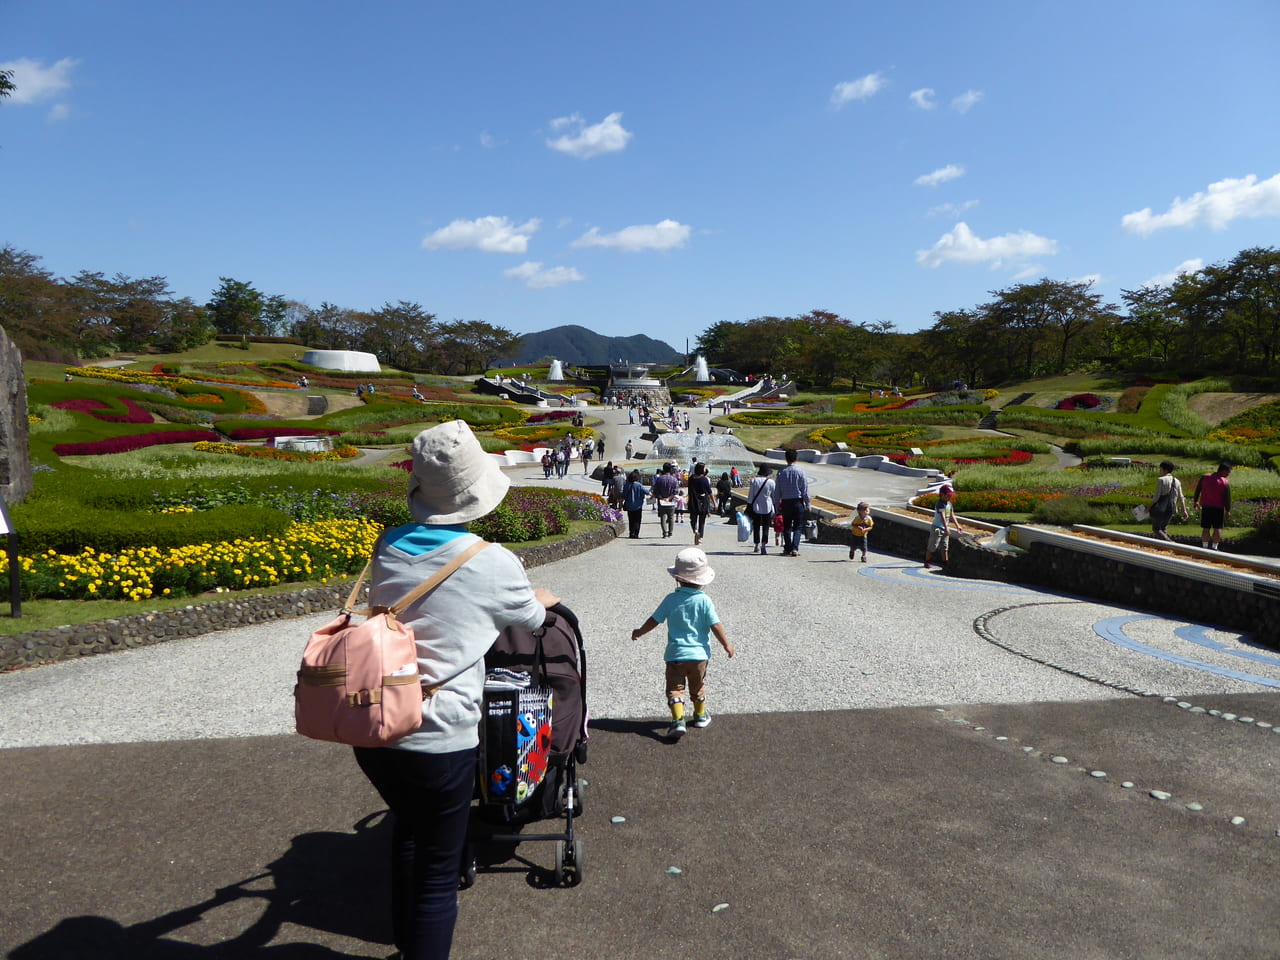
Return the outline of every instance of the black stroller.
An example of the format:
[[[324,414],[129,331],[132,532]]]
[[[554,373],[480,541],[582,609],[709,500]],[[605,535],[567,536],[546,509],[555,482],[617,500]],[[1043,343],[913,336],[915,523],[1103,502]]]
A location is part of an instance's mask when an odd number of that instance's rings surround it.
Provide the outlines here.
[[[586,652],[576,616],[561,603],[550,609],[545,624],[536,631],[504,630],[486,657],[487,678],[481,736],[478,794],[460,880],[465,888],[475,882],[478,847],[514,846],[526,841],[554,842],[554,865],[551,875],[556,885],[576,885],[583,880],[582,841],[575,837],[574,820],[582,811],[581,784],[577,776],[577,764],[587,761]],[[523,833],[522,828],[536,821],[563,818],[564,830],[558,833]]]

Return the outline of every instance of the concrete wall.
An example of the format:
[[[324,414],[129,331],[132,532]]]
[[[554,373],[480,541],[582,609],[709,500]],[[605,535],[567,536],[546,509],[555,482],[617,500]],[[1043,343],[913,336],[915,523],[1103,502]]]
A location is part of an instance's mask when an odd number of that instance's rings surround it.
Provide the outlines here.
[[[1280,582],[1244,576],[1236,586],[1144,566],[1140,551],[1118,548],[1101,557],[1073,550],[1067,545],[1033,542],[1026,551],[1004,551],[988,548],[971,535],[951,536],[946,575],[1038,586],[1184,619],[1251,633],[1259,641],[1280,650]],[[875,525],[871,543],[872,553],[888,553],[922,563],[931,523],[929,516],[914,518],[874,508]],[[849,544],[854,540],[847,525],[821,521],[819,542]]]

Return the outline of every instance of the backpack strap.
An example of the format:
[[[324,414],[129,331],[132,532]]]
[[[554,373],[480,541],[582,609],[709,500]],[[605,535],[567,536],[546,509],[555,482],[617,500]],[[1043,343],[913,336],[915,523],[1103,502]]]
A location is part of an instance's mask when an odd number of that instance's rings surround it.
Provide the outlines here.
[[[395,615],[436,587],[482,550],[491,545],[489,541],[479,540],[437,570],[433,575],[411,591],[390,607],[377,609]],[[353,612],[367,616],[375,611],[372,607],[357,612],[354,607],[364,581],[374,563],[372,555],[359,576],[340,612],[349,617]]]

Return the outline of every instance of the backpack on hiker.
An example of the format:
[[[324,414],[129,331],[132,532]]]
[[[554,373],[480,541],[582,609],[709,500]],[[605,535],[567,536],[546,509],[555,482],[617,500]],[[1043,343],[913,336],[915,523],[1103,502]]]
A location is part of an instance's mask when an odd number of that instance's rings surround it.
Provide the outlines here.
[[[352,610],[372,563],[372,558],[359,577],[337,618],[312,634],[305,649],[294,690],[296,731],[309,738],[363,747],[384,747],[421,727],[423,700],[433,695],[439,687],[424,687],[420,677],[414,633],[396,618],[398,614],[439,585],[489,543],[482,540],[469,547],[390,607]],[[360,624],[352,624],[354,612],[368,616]]]

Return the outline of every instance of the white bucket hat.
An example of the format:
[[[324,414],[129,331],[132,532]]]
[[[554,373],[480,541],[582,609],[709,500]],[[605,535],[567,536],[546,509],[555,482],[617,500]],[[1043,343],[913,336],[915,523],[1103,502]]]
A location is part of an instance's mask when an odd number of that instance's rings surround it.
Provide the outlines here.
[[[691,547],[683,550],[677,554],[675,565],[668,568],[668,573],[678,580],[687,583],[698,586],[704,586],[711,583],[715,576],[715,571],[709,566],[706,555],[701,549]]]
[[[467,424],[460,419],[443,423],[420,433],[413,442],[413,466],[408,489],[408,509],[415,520],[425,525],[456,525],[483,517],[499,505],[509,489],[510,483],[493,457],[485,452]]]

